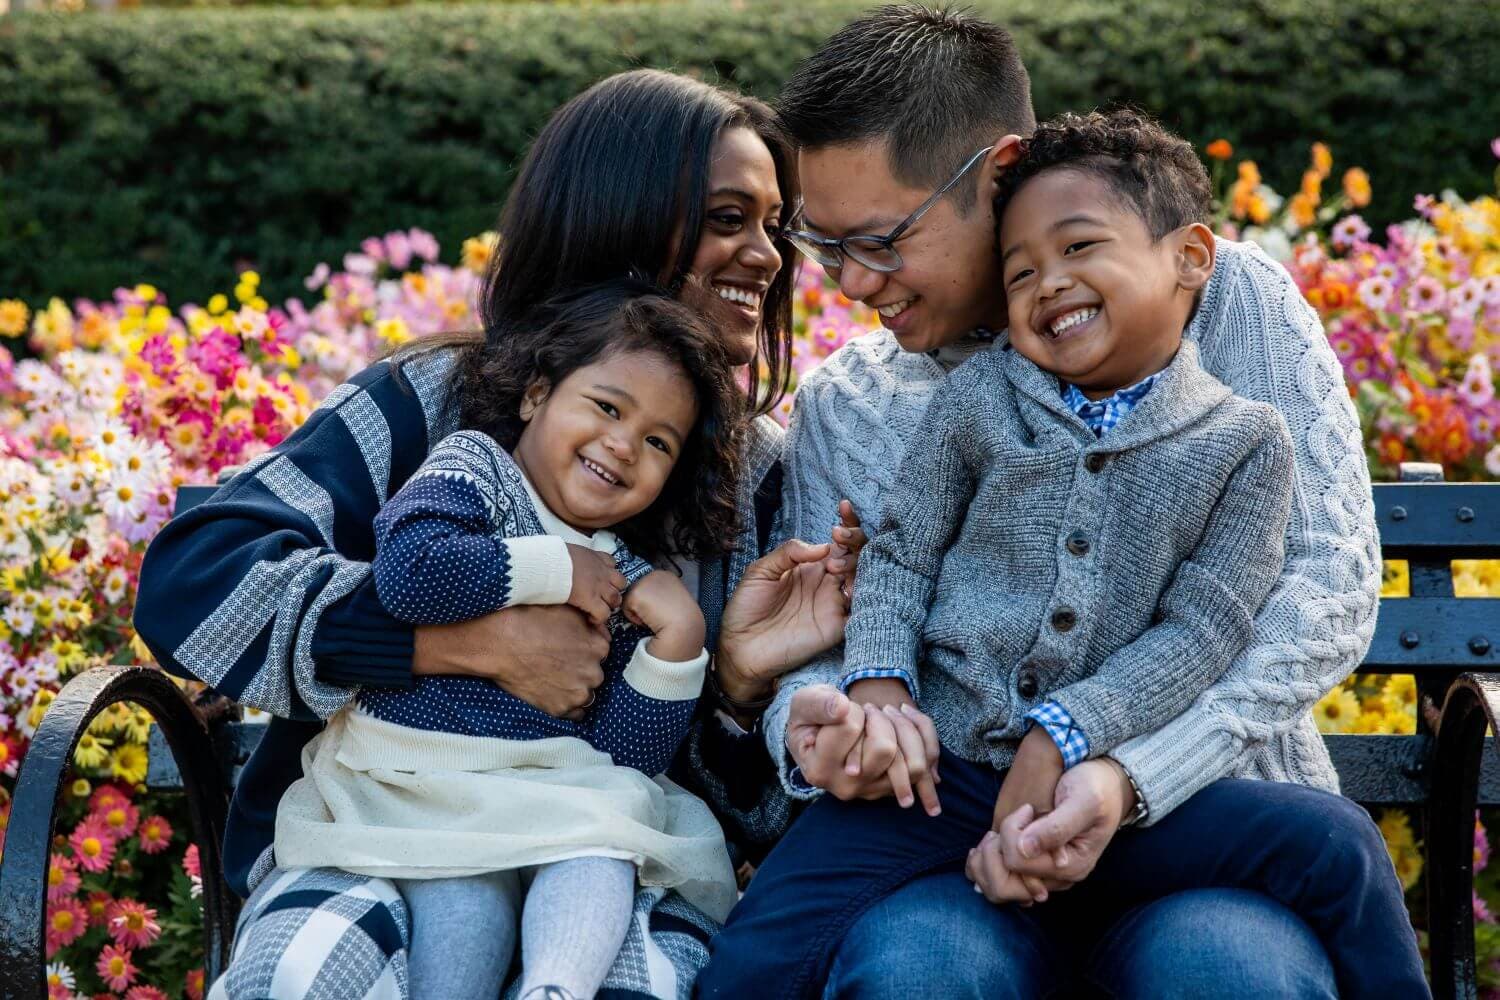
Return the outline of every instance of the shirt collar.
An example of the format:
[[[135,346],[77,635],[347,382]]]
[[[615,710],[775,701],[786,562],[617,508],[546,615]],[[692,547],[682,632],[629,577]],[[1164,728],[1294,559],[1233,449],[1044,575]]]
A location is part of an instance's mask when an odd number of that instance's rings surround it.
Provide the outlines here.
[[[517,468],[544,532],[562,538],[565,542],[605,553],[613,554],[618,546],[616,537],[611,531],[600,529],[588,535],[563,521],[552,512],[542,500],[525,472],[517,462]]]

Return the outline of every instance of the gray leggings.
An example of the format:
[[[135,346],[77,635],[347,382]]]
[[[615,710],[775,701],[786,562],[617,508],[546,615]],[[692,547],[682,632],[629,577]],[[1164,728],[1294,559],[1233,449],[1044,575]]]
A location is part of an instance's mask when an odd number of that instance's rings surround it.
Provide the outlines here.
[[[408,965],[410,998],[498,997],[513,958],[519,929],[522,955],[521,998],[547,987],[566,991],[552,996],[590,997],[599,989],[625,938],[634,899],[635,868],[632,862],[588,856],[537,867],[461,878],[395,881],[405,899],[412,923]],[[523,880],[529,880],[522,907]]]

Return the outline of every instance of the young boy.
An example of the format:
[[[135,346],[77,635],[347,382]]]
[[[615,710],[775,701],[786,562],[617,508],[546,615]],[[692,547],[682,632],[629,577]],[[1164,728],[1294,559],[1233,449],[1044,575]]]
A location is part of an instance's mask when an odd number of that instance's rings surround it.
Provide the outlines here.
[[[846,641],[843,682],[872,674],[901,677],[942,738],[942,812],[931,817],[882,805],[820,799],[772,856],[728,926],[702,982],[706,996],[751,970],[798,995],[818,980],[824,955],[863,906],[919,875],[964,861],[977,889],[994,902],[1046,901],[1045,887],[1012,876],[987,831],[1023,807],[1047,812],[1063,765],[1099,755],[1172,719],[1218,678],[1252,638],[1252,621],[1280,574],[1294,468],[1290,436],[1276,409],[1237,397],[1199,366],[1196,347],[1182,338],[1214,261],[1207,177],[1189,145],[1138,114],[1066,116],[1038,128],[1021,162],[1003,175],[995,205],[1010,337],[958,367],[939,388],[883,500],[881,520],[864,556]],[[1090,879],[1036,911],[1039,922],[1085,925],[1090,917],[1191,887],[1249,888],[1270,895],[1303,917],[1320,936],[1347,995],[1426,991],[1410,974],[1411,928],[1392,923],[1386,908],[1328,906],[1316,888],[1327,845],[1298,850],[1277,838],[1238,854],[1186,849],[1195,834],[1188,823],[1175,850],[1158,834],[1148,850],[1121,836]],[[755,930],[770,919],[797,926],[805,947],[787,955],[754,944]],[[1257,782],[1220,782],[1213,794],[1250,794]],[[750,962],[734,970],[725,951]]]

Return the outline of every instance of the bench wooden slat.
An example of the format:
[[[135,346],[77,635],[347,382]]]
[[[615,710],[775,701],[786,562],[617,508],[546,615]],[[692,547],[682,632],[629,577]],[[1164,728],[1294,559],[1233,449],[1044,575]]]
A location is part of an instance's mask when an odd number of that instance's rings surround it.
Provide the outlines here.
[[[1374,485],[1377,522],[1385,559],[1447,559],[1492,557],[1500,530],[1500,490],[1491,483],[1397,483]]]
[[[1443,668],[1462,671],[1500,671],[1500,598],[1430,598],[1385,599],[1380,605],[1376,632],[1365,660],[1359,669],[1360,673],[1421,673],[1423,668]]]

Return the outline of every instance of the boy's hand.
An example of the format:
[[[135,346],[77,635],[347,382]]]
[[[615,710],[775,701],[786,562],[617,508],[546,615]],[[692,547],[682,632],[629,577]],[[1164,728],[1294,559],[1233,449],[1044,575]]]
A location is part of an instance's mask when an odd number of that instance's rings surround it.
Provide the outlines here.
[[[569,543],[567,548],[572,564],[572,584],[567,603],[585,614],[592,623],[604,625],[614,610],[620,607],[627,580],[618,570],[611,555]]]
[[[701,609],[677,576],[671,572],[655,570],[629,588],[623,599],[623,613],[628,620],[654,632],[647,649],[652,655],[671,662],[688,661],[699,655],[703,647],[706,629]]]
[[[1042,902],[1048,897],[1045,884],[1034,876],[1016,874],[1001,856],[1001,841],[998,834],[1006,820],[1023,807],[1030,806],[1030,816],[1042,816],[1052,811],[1058,783],[1064,771],[1061,753],[1043,726],[1035,725],[1024,737],[1003,782],[993,813],[991,832],[976,850],[985,866],[998,863],[1009,879],[1019,880],[1029,894],[1028,900]],[[988,861],[986,853],[990,849],[998,856],[995,862]],[[984,868],[993,873],[996,869]]]
[[[870,779],[885,774],[900,805],[907,809],[920,797],[926,813],[935,817],[941,810],[935,785],[940,781],[937,771],[940,749],[935,727],[930,718],[917,709],[904,682],[894,678],[872,678],[853,682],[848,691],[849,698],[864,709],[864,733],[845,759],[844,771],[847,776]]]
[[[841,590],[845,597],[852,602],[856,572],[860,553],[868,540],[859,518],[850,501],[846,499],[839,503],[840,522],[832,527],[830,552],[826,565],[829,572],[839,577]]]

